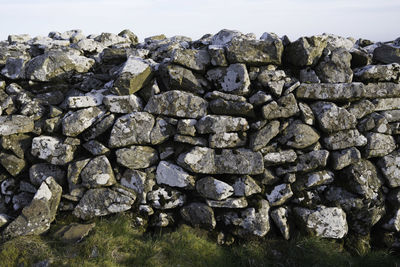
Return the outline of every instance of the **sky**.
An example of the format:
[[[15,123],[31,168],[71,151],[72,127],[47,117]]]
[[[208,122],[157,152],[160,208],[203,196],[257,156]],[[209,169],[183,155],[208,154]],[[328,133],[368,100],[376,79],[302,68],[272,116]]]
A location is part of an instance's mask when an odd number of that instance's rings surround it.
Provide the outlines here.
[[[254,33],[259,37],[265,32],[274,32],[280,36],[287,35],[292,41],[301,36],[307,36],[325,33],[330,33],[346,37],[364,38],[376,41],[386,41],[393,40],[400,36],[400,0],[220,0],[200,0],[196,1],[186,0],[68,0],[0,0],[0,40],[5,40],[9,34],[19,34],[26,33],[32,36],[42,35],[46,36],[51,31],[57,31],[61,32],[73,29],[82,29],[86,35],[104,32],[118,33],[124,29],[129,29],[133,32],[142,40],[147,37],[163,33],[168,36],[183,35],[196,39],[207,33],[216,33],[222,29],[229,29],[238,30],[244,33]]]

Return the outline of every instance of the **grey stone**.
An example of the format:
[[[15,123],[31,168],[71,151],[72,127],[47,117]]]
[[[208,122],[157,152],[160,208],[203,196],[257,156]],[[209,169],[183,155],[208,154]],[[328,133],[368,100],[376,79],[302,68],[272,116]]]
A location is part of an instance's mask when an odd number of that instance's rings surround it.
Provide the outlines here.
[[[156,119],[155,124],[150,134],[151,144],[153,145],[157,145],[162,143],[165,141],[170,137],[175,134],[176,131],[174,126],[169,123],[165,120],[159,117],[157,118]]]
[[[398,83],[384,82],[378,82],[376,83],[370,83],[366,84],[364,88],[365,90],[364,97],[373,99],[378,98],[391,98],[400,97],[400,86]]]
[[[132,169],[143,169],[153,165],[157,163],[159,158],[157,150],[151,147],[147,146],[131,146],[128,148],[123,148],[116,150],[116,161],[121,165],[127,168]]]
[[[250,81],[246,66],[247,65],[241,64],[232,64],[227,67],[221,67],[213,69],[207,71],[206,78],[219,90],[226,93],[241,95],[247,95],[250,91]]]
[[[378,164],[384,176],[389,187],[394,188],[400,186],[400,154],[398,150],[397,150],[379,159]]]
[[[362,132],[373,132],[385,134],[391,134],[391,128],[385,116],[375,112],[368,115],[358,122],[357,128]]]
[[[310,106],[305,103],[300,102],[298,104],[300,111],[301,118],[303,122],[309,125],[314,125],[315,118],[311,108],[310,107]]]
[[[400,208],[397,208],[392,215],[382,226],[382,228],[387,229],[385,230],[396,232],[400,232]]]
[[[166,210],[171,209],[182,206],[185,204],[186,200],[186,196],[180,192],[176,190],[168,189],[161,187],[156,190],[151,191],[147,195],[147,199],[152,206],[156,209]]]
[[[280,207],[273,210],[272,210],[270,215],[275,224],[279,229],[285,240],[289,240],[290,238],[290,229],[289,220],[289,209],[286,207]]]
[[[174,141],[176,142],[189,144],[195,146],[207,146],[208,144],[207,139],[203,138],[204,137],[199,137],[187,136],[176,134],[174,137]]]
[[[400,75],[400,65],[396,63],[384,65],[368,65],[361,68],[354,69],[354,78],[359,81],[367,83],[370,82],[394,82],[399,83]]]
[[[33,131],[34,127],[34,120],[26,116],[18,115],[11,115],[9,116],[0,116],[0,136],[6,136],[18,133],[28,133]]]
[[[304,187],[308,189],[315,187],[321,186],[322,185],[326,185],[332,183],[334,180],[334,175],[331,171],[323,170],[322,171],[318,171],[306,174],[301,182],[304,183]]]
[[[178,64],[193,70],[195,71],[199,71],[201,72],[205,70],[208,65],[210,65],[210,57],[207,50],[183,49],[185,50],[180,49],[176,49],[172,54],[172,55],[171,59],[173,63]]]
[[[275,152],[271,152],[264,155],[264,162],[265,166],[280,165],[282,164],[295,162],[297,158],[297,155],[295,151],[293,150],[281,150],[283,151]]]
[[[51,176],[44,180],[29,205],[23,208],[22,213],[13,221],[7,226],[3,232],[3,236],[7,238],[11,238],[23,235],[38,235],[44,233],[50,228],[50,224],[54,221],[60,200],[61,199],[62,189]]]
[[[16,176],[22,172],[26,166],[26,161],[23,159],[21,159],[13,154],[5,153],[1,152],[0,155],[0,163],[8,173],[15,177]]]
[[[198,134],[214,133],[235,132],[248,130],[249,128],[247,120],[245,118],[220,115],[206,115],[196,122],[196,127]]]
[[[127,169],[123,174],[119,183],[123,186],[133,190],[137,195],[137,198],[140,203],[145,204],[147,199],[146,198],[148,192],[150,192],[155,184],[155,182],[151,175],[147,175],[147,173],[142,171]]]
[[[367,144],[365,148],[365,153],[367,158],[376,157],[382,157],[390,153],[395,150],[396,146],[394,139],[391,135],[387,135],[378,133],[367,133],[366,137],[367,139]]]
[[[306,83],[302,83],[297,89],[296,93],[296,97],[300,99],[320,100],[333,101],[353,101],[361,98],[365,95],[365,91],[363,83],[312,83],[310,84]]]
[[[93,107],[98,106],[102,104],[103,96],[104,95],[97,93],[99,94],[92,94],[81,96],[71,96],[67,98],[67,104],[69,108],[73,109],[78,108],[82,108]]]
[[[272,96],[268,94],[263,91],[257,91],[256,93],[252,95],[249,99],[249,102],[255,106],[259,106],[266,103],[271,101],[272,100]]]
[[[242,197],[240,198],[229,198],[222,200],[211,200],[207,199],[206,202],[208,206],[215,208],[228,208],[233,209],[246,208],[248,205],[246,198]]]
[[[400,98],[383,98],[379,99],[375,99],[373,102],[373,103],[375,106],[375,111],[379,111],[392,110],[398,109],[400,105]]]
[[[399,63],[400,65],[400,47],[398,47],[391,45],[383,44],[383,45],[374,49],[373,56],[373,60],[378,61],[385,64],[395,63]]]
[[[338,150],[347,148],[355,146],[363,146],[367,144],[367,139],[365,136],[361,135],[357,129],[353,129],[349,130],[346,130],[337,132],[330,134],[324,138],[323,139],[324,144],[327,149],[332,150]]]
[[[24,71],[26,70],[24,69],[26,62],[30,59],[26,58],[21,57],[23,58],[8,58],[4,67],[1,71],[1,74],[6,77],[13,80],[19,79],[23,79],[25,75]]]
[[[110,128],[113,126],[115,118],[115,115],[113,114],[109,114],[111,115],[106,116],[99,121],[99,122],[95,124],[84,132],[82,135],[83,139],[86,141],[92,140],[93,139],[99,136],[104,133]]]
[[[208,52],[210,57],[210,61],[213,66],[228,66],[228,63],[225,55],[225,51],[223,46],[215,45],[209,45],[208,48]]]
[[[301,123],[301,121],[294,121],[283,131],[281,136],[279,142],[293,148],[300,149],[308,147],[318,142],[320,136],[316,130],[310,126],[305,124]]]
[[[334,170],[340,170],[356,162],[361,159],[361,155],[360,151],[356,148],[355,147],[352,147],[338,151],[335,151],[331,152],[331,158],[332,166]]]
[[[216,114],[227,115],[236,116],[253,117],[255,116],[254,109],[253,105],[247,102],[232,101],[228,101],[223,99],[216,99],[209,102],[209,107],[212,112],[212,113]]]
[[[96,189],[90,189],[86,192],[73,211],[73,215],[79,218],[84,220],[88,220],[100,216],[105,216],[110,214],[122,212],[131,209],[132,206],[136,198],[135,194],[127,190],[120,188],[116,188],[112,189],[108,188],[98,188]]]
[[[108,95],[103,98],[103,102],[109,111],[113,113],[131,113],[137,111],[141,111],[143,108],[143,104],[141,99],[132,93],[131,95],[121,96]]]
[[[62,125],[63,135],[70,136],[74,137],[78,135],[87,129],[91,126],[100,118],[105,115],[105,112],[101,109],[97,107],[88,107],[90,108],[83,109],[73,112],[67,113],[64,117],[62,121]]]
[[[375,105],[371,102],[368,100],[364,100],[366,99],[355,102],[352,105],[346,109],[356,117],[356,119],[360,119],[369,114],[375,111]]]
[[[352,82],[353,76],[353,72],[351,68],[351,55],[345,48],[339,48],[332,51],[321,59],[315,68],[315,70],[320,80],[324,83],[348,83]]]
[[[215,228],[216,226],[216,222],[212,208],[209,207],[205,204],[201,203],[193,202],[181,208],[180,213],[183,219],[191,224],[192,226],[197,227],[202,227],[211,230]]]
[[[261,193],[262,189],[261,188],[251,176],[245,175],[247,176],[243,176],[236,179],[234,184],[233,185],[234,192],[234,196],[239,197],[243,196],[247,197],[252,195],[254,194]]]
[[[346,219],[346,214],[341,208],[333,207],[318,206],[315,210],[305,209],[307,208],[295,207],[294,210],[295,214],[298,216],[306,231],[310,233],[319,237],[326,238],[342,239],[346,235],[348,231],[348,225]]]
[[[113,148],[118,147],[126,146],[136,144],[147,144],[151,143],[150,135],[152,130],[155,123],[154,117],[150,114],[146,112],[134,112],[123,116],[117,119],[112,129],[111,134],[109,141],[109,146]]]
[[[273,101],[263,106],[261,111],[265,119],[270,120],[280,118],[287,118],[291,117],[295,115],[299,112],[299,110],[295,96],[293,94],[289,94],[278,99],[277,102]]]
[[[177,133],[179,134],[191,136],[195,136],[196,134],[196,130],[195,126],[197,122],[197,120],[193,119],[182,119],[178,121],[177,129]]]
[[[229,133],[223,132],[225,133],[219,133],[211,134],[210,133],[208,143],[209,141],[209,147],[212,148],[232,148],[245,146],[247,141],[246,134],[242,134],[234,132],[235,133]]]
[[[66,173],[61,167],[47,163],[39,163],[31,166],[29,170],[29,179],[32,184],[36,186],[40,186],[41,183],[49,177],[53,177],[56,182],[60,185],[62,186],[62,185],[66,184]]]
[[[93,155],[96,156],[107,154],[111,151],[105,146],[101,143],[95,140],[91,140],[83,144],[83,147],[89,152]]]
[[[300,172],[306,172],[314,170],[318,168],[321,168],[326,166],[328,157],[329,155],[329,151],[325,150],[316,150],[304,154],[299,156],[298,157],[297,163],[298,164],[287,167],[278,167],[276,170],[277,175],[281,176],[287,173]]]
[[[275,120],[271,122],[270,122],[262,128],[259,130],[250,135],[250,139],[249,146],[253,151],[257,151],[266,146],[267,146],[270,141],[279,134],[280,121]]]
[[[316,73],[312,68],[306,68],[300,70],[299,79],[301,83],[319,83],[321,82]]]
[[[180,167],[172,163],[165,161],[160,161],[157,167],[156,176],[157,183],[161,185],[167,185],[173,187],[177,187],[181,188],[190,189],[194,188],[195,182],[194,177],[190,175]]]
[[[68,144],[62,142],[62,140],[56,137],[46,136],[40,136],[39,137],[35,137],[32,141],[31,154],[37,158],[45,160],[50,163],[56,165],[64,165],[73,160],[74,155],[75,147]]]
[[[194,119],[202,117],[206,115],[208,103],[203,99],[190,93],[174,90],[151,97],[144,110],[153,114],[157,114],[182,118],[192,118]]]
[[[384,116],[389,123],[392,122],[396,122],[400,121],[400,110],[387,110],[389,111],[384,111],[379,113]]]
[[[0,137],[0,142],[1,146],[3,149],[12,151],[15,155],[22,159],[24,158],[25,154],[25,152],[30,149],[29,148],[31,145],[32,138],[29,135],[25,134],[15,134],[11,135],[5,136]]]
[[[104,186],[110,186],[116,183],[116,180],[110,163],[106,156],[102,155],[92,159],[86,165],[81,172],[82,185],[88,188],[94,188]]]
[[[327,102],[318,101],[318,102],[312,104],[311,107],[322,130],[328,133],[355,128],[357,122],[355,116],[348,112],[345,108],[339,107],[333,103]]]
[[[294,195],[293,194],[290,184],[281,184],[276,186],[275,186],[269,194],[266,194],[268,201],[271,206],[279,206],[283,204]]]
[[[294,65],[299,67],[315,65],[321,57],[322,53],[325,48],[327,44],[326,39],[321,36],[313,36],[309,37],[302,37],[290,44],[288,46],[285,50],[285,52],[288,62]]]
[[[212,177],[206,177],[201,179],[196,182],[196,189],[199,194],[204,197],[208,199],[217,200],[223,200],[231,196],[234,192],[234,188],[228,184]]]
[[[285,82],[286,75],[284,71],[282,70],[274,70],[264,69],[258,74],[257,79],[257,80],[263,88],[268,88],[271,93],[276,96],[280,96],[282,93]]]

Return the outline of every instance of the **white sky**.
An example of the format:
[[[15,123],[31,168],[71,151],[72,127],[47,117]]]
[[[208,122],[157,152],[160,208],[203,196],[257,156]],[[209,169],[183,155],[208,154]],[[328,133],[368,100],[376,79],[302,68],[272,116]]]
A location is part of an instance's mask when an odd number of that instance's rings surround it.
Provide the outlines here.
[[[196,39],[207,33],[215,33],[224,28],[238,30],[245,33],[252,32],[259,36],[264,32],[274,32],[281,36],[286,34],[293,40],[301,36],[305,36],[327,32],[347,37],[366,38],[376,41],[387,41],[400,37],[400,0],[244,0],[146,0],[140,1],[130,0],[0,0],[0,40],[6,39],[9,34],[27,33],[33,36],[40,35],[46,35],[51,31],[64,31],[72,29],[82,29],[85,34],[108,32],[117,33],[126,28],[130,29],[142,40],[146,37],[162,33],[168,36],[179,35],[185,35]]]

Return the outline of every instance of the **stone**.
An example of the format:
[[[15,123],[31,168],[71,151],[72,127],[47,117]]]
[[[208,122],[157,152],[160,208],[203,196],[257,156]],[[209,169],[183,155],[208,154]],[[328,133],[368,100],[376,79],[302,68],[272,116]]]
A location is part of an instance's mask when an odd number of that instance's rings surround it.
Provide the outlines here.
[[[245,131],[249,129],[248,123],[245,118],[227,116],[219,115],[206,115],[196,122],[196,127],[198,134],[215,133],[221,133],[230,132]]]
[[[67,113],[64,117],[62,121],[62,129],[64,135],[73,137],[77,136],[84,131],[93,125],[100,118],[106,114],[101,108],[95,107],[88,107],[90,108],[83,109],[73,112]]]
[[[143,102],[140,98],[133,94],[121,96],[108,95],[103,98],[103,102],[104,104],[110,112],[115,113],[120,113],[125,114],[140,111],[142,111],[143,107]]]
[[[41,136],[35,137],[32,141],[31,154],[37,158],[45,160],[50,163],[56,165],[65,165],[73,160],[74,156],[75,147],[71,145],[62,142],[60,138],[48,136]]]
[[[309,83],[303,83],[296,89],[296,97],[300,99],[318,100],[333,101],[353,101],[357,100],[361,98],[365,95],[365,91],[363,83]]]
[[[206,177],[201,179],[196,182],[196,189],[199,194],[205,198],[215,200],[223,200],[233,195],[234,191],[234,188],[228,184],[212,177]]]
[[[0,116],[0,136],[6,136],[19,133],[28,133],[33,131],[34,127],[34,120],[26,116],[18,115],[11,115],[9,116]]]
[[[356,119],[360,119],[369,114],[375,111],[375,106],[371,101],[367,100],[364,99],[357,102],[354,102],[351,106],[347,108],[348,111],[356,117]]]
[[[326,166],[328,157],[329,155],[329,151],[325,150],[315,150],[298,156],[297,163],[296,165],[292,165],[288,167],[278,167],[276,170],[277,175],[281,176],[287,173],[300,172],[306,172],[314,170],[318,168],[322,168]]]
[[[334,180],[334,176],[333,172],[325,170],[321,170],[323,171],[318,171],[306,174],[303,179],[304,187],[308,189],[315,187],[321,186],[322,185],[326,185],[332,183]]]
[[[1,71],[1,74],[9,79],[15,80],[24,78],[24,70],[25,65],[28,60],[27,58],[7,58],[7,59],[6,63],[4,67]]]
[[[345,48],[339,48],[332,51],[328,54],[323,57],[316,66],[315,70],[321,82],[326,83],[351,83],[353,78],[353,72],[351,68],[351,55]]]
[[[280,207],[271,211],[270,215],[276,226],[277,226],[285,240],[289,240],[290,238],[290,226],[288,221],[289,219],[289,209],[286,207]]]
[[[264,127],[257,131],[256,131],[250,135],[249,147],[254,151],[257,151],[268,145],[269,142],[275,137],[279,134],[280,128],[280,122],[276,120],[274,120],[265,125]]]
[[[14,155],[15,154],[10,154],[1,152],[0,155],[0,163],[8,173],[15,177],[16,176],[22,172],[26,166],[26,163],[24,159],[21,159]]]
[[[253,105],[247,102],[232,101],[228,101],[223,99],[216,99],[209,102],[209,107],[212,112],[212,113],[216,114],[225,115],[238,116],[249,117],[253,117],[255,116],[254,109]]]
[[[177,133],[182,135],[195,136],[196,134],[196,130],[195,126],[197,122],[197,120],[193,119],[181,119],[178,121],[177,128]]]
[[[203,99],[190,93],[185,92],[181,91],[173,90],[151,97],[144,110],[150,113],[155,114],[177,117],[182,118],[190,118],[194,119],[202,117],[207,114],[207,109],[208,103]]]
[[[284,71],[282,70],[274,70],[264,69],[258,74],[257,79],[257,80],[263,88],[268,88],[268,89],[272,94],[276,96],[280,96],[282,93],[285,82],[286,75]]]
[[[391,134],[391,128],[385,116],[375,112],[368,115],[360,121],[358,123],[357,128],[362,132],[373,132],[385,134]]]
[[[115,213],[119,213],[131,209],[132,206],[136,198],[135,194],[127,190],[120,188],[98,188],[94,189],[89,189],[84,195],[81,199],[78,204],[73,211],[73,215],[81,219],[85,220],[89,220],[95,217],[104,216]]]
[[[283,151],[275,152],[270,152],[265,154],[263,160],[264,158],[264,162],[265,166],[269,166],[278,165],[295,162],[297,159],[297,155],[295,151],[293,150],[281,150]]]
[[[375,99],[373,102],[373,103],[375,106],[375,111],[379,111],[392,110],[398,109],[400,105],[400,98],[383,98],[379,99]]]
[[[129,95],[134,93],[138,91],[142,88],[148,83],[149,83],[153,75],[150,65],[141,58],[137,57],[130,56],[118,72],[117,77],[114,83],[113,91],[120,95]]]
[[[215,45],[209,45],[208,47],[208,51],[210,58],[211,65],[216,66],[228,66],[228,63],[225,55],[225,51],[223,46]]]
[[[331,158],[332,168],[335,170],[340,170],[356,162],[361,159],[361,155],[360,151],[356,148],[355,147],[352,147],[338,151],[335,151],[331,152]]]
[[[313,83],[319,83],[321,82],[316,73],[312,68],[306,67],[308,68],[302,69],[300,70],[299,79],[301,83],[308,83],[306,84]]]
[[[393,137],[390,135],[383,134],[379,133],[367,133],[366,137],[367,139],[367,144],[365,148],[365,153],[367,158],[376,157],[382,157],[390,153],[396,149],[396,144]]]
[[[385,230],[396,232],[400,232],[400,208],[396,209],[389,219],[382,225],[382,228],[387,229]]]
[[[54,233],[53,236],[54,237],[59,240],[65,243],[78,243],[86,237],[96,225],[95,223],[87,224],[71,223],[71,224],[63,226]]]
[[[230,63],[244,63],[248,65],[253,66],[272,64],[280,65],[281,63],[282,54],[284,49],[282,41],[278,38],[270,38],[263,40],[257,40],[250,38],[243,38],[243,36],[234,36],[226,45],[226,50],[227,58]]]
[[[268,94],[263,91],[257,91],[256,93],[252,95],[249,99],[249,102],[255,106],[259,106],[271,101],[272,101],[272,96]]]
[[[116,150],[115,155],[116,153],[116,161],[121,165],[127,168],[132,169],[143,169],[151,166],[157,164],[159,159],[157,150],[151,147],[147,146],[131,146],[128,148],[123,148]]]
[[[146,112],[135,112],[119,117],[114,124],[111,133],[109,141],[109,147],[113,148],[126,146],[130,145],[141,144],[147,144],[151,143],[150,135],[152,130],[155,123],[154,117],[150,114]]]
[[[346,219],[346,214],[341,208],[333,207],[318,206],[316,209],[312,210],[304,208],[298,207],[294,207],[294,212],[298,217],[300,219],[305,231],[309,232],[309,233],[319,237],[326,238],[341,239],[347,234],[348,230],[348,225]]]
[[[206,202],[208,206],[215,208],[228,208],[233,209],[246,208],[248,205],[247,199],[243,197],[241,198],[229,198],[222,200],[211,200],[207,199]]]
[[[94,188],[104,186],[110,186],[115,184],[116,180],[110,163],[106,156],[102,155],[94,158],[90,160],[82,170],[80,175],[82,180],[82,185],[88,188]]]
[[[95,95],[75,96],[71,96],[67,98],[67,103],[68,107],[72,109],[79,108],[84,108],[98,106],[102,104],[103,97],[101,94],[97,94]]]
[[[295,115],[299,112],[299,110],[295,96],[292,94],[290,94],[279,98],[277,102],[273,101],[263,106],[261,111],[264,118],[268,120],[271,120],[279,118],[287,118],[291,117]]]
[[[19,236],[34,235],[39,235],[49,230],[51,222],[53,222],[56,216],[57,209],[61,199],[62,189],[51,176],[43,181],[29,205],[23,208],[21,214],[6,227],[3,232],[3,236],[7,239]]]
[[[281,136],[279,142],[293,148],[300,149],[306,148],[318,142],[320,136],[316,130],[310,126],[302,123],[298,120],[293,122],[283,131]]]
[[[157,184],[162,185],[167,185],[173,187],[183,188],[186,189],[190,189],[194,188],[195,182],[194,177],[190,175],[180,167],[170,162],[164,161],[160,161],[157,167],[156,178]]]
[[[321,129],[325,132],[330,133],[343,130],[352,129],[356,128],[357,121],[354,115],[350,113],[344,108],[338,106],[331,102],[318,101],[312,104],[311,107],[318,122]]]
[[[384,116],[388,123],[389,122],[396,122],[400,121],[400,110],[387,110],[389,111],[385,111],[378,113]]]
[[[205,204],[201,203],[193,202],[181,208],[180,213],[183,219],[188,222],[194,227],[200,227],[211,230],[215,228],[216,226],[216,222],[212,208],[209,207]]]
[[[275,206],[279,206],[283,204],[294,195],[293,194],[290,184],[281,184],[276,186],[275,186],[269,194],[266,194],[269,203],[272,207]]]
[[[186,201],[186,196],[179,191],[171,189],[168,189],[161,187],[156,190],[151,191],[147,195],[147,199],[152,206],[156,209],[164,210],[173,209],[178,207],[183,206]]]
[[[209,137],[208,143],[210,148],[229,148],[242,147],[246,145],[247,137],[246,139],[246,134],[236,133],[237,132],[231,133],[227,133],[223,132],[225,133],[220,133],[210,134]]]
[[[123,186],[133,190],[137,195],[137,198],[140,203],[145,204],[147,199],[146,200],[147,193],[151,191],[156,183],[151,175],[145,172],[136,170],[127,169],[123,174],[119,183]]]
[[[256,194],[261,193],[262,189],[261,188],[251,176],[245,175],[247,176],[243,176],[236,179],[234,184],[233,185],[234,192],[234,196],[239,197],[245,196],[246,197]]]
[[[176,130],[174,125],[171,125],[168,121],[159,117],[157,118],[156,119],[155,124],[150,134],[151,144],[153,145],[157,145],[162,143],[168,139],[170,137],[175,134]]]
[[[192,70],[197,71],[203,72],[210,63],[210,57],[207,50],[184,49],[176,49],[172,54],[171,61],[176,64],[181,65]]]
[[[369,98],[373,99],[378,98],[395,98],[400,96],[400,86],[398,83],[386,82],[378,82],[376,83],[369,83],[365,85],[364,90],[365,88],[364,96],[365,98]]]
[[[207,140],[205,138],[199,137],[186,136],[177,134],[174,137],[174,141],[176,142],[189,144],[195,146],[207,146],[208,144]]]
[[[83,144],[83,147],[89,152],[93,155],[96,156],[107,154],[109,154],[110,150],[105,146],[101,143],[95,140],[91,140]]]
[[[383,44],[375,49],[374,50],[373,55],[373,59],[374,61],[378,61],[385,64],[396,63],[400,64],[400,48],[392,45]]]
[[[379,159],[378,164],[382,172],[388,186],[392,188],[395,188],[400,186],[400,154],[398,150],[397,150]]]
[[[58,51],[49,51],[32,59],[26,63],[25,70],[25,78],[31,80],[41,82],[47,82],[53,80],[68,79],[73,72],[81,73],[87,73],[93,66],[96,60],[82,56],[77,53]]]
[[[357,129],[350,129],[352,130],[347,130],[335,132],[323,138],[324,145],[327,149],[332,150],[339,150],[355,146],[363,146],[367,144],[367,139],[365,136],[361,135]]]
[[[368,65],[354,70],[354,78],[358,81],[366,83],[373,82],[392,82],[399,83],[400,75],[400,65],[397,63],[391,63],[393,64],[381,65]]]
[[[111,114],[105,116],[98,122],[88,129],[83,133],[82,134],[83,140],[87,141],[91,140],[101,135],[107,131],[107,130],[113,126],[115,118],[115,114]]]
[[[348,181],[348,185],[353,192],[361,195],[367,199],[376,199],[378,196],[378,192],[382,184],[381,180],[378,177],[376,168],[372,162],[362,159],[354,163],[343,169],[343,172]]]
[[[300,102],[298,104],[300,111],[301,118],[303,122],[309,125],[314,125],[315,118],[312,110],[308,104]]]
[[[66,184],[66,172],[59,166],[47,163],[39,163],[31,166],[29,170],[29,179],[31,183],[35,186],[40,186],[44,180],[45,180],[49,177],[52,177],[58,184],[62,186]]]
[[[227,67],[222,67],[211,69],[207,71],[206,78],[219,90],[226,93],[240,95],[247,95],[250,91],[250,79],[247,70],[246,65],[242,64],[232,64]]]
[[[322,55],[322,53],[325,48],[327,44],[326,39],[321,36],[313,36],[309,37],[302,37],[288,45],[285,50],[285,54],[286,58],[289,63],[298,67],[309,66],[316,65]]]

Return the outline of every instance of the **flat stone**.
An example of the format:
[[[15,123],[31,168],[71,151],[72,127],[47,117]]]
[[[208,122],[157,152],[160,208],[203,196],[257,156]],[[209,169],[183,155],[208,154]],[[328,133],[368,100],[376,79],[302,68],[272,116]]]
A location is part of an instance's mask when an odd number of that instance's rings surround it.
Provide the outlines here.
[[[343,130],[352,129],[356,128],[357,122],[355,116],[348,112],[345,108],[339,107],[333,103],[329,102],[318,101],[312,104],[311,107],[318,122],[321,128],[325,132],[330,133]]]
[[[190,93],[185,92],[181,91],[173,90],[161,94],[152,96],[148,102],[144,110],[150,113],[155,114],[178,117],[181,118],[192,118],[194,119],[202,117],[206,115],[208,103],[203,99]]]
[[[326,40],[321,36],[313,36],[309,37],[302,37],[295,41],[290,44],[285,50],[285,52],[288,62],[294,65],[299,67],[315,65],[321,57],[322,53],[325,48],[327,44]]]
[[[305,188],[307,188],[307,189],[323,185],[331,184],[334,180],[334,175],[331,171],[323,170],[322,171],[318,171],[306,174],[303,179]]]
[[[364,99],[357,102],[353,102],[351,106],[347,108],[348,111],[356,117],[356,119],[360,119],[369,114],[375,111],[375,106],[371,101],[367,100]]]
[[[400,98],[383,98],[379,99],[375,99],[373,102],[373,103],[375,106],[375,111],[379,111],[392,110],[398,109],[400,105]]]
[[[110,128],[113,126],[115,119],[115,115],[113,114],[109,114],[111,115],[105,116],[101,120],[85,131],[82,135],[83,139],[87,141],[91,140],[99,136],[104,133]]]
[[[76,108],[82,108],[93,107],[101,105],[102,103],[103,98],[101,94],[97,94],[99,95],[94,95],[76,96],[72,96],[67,98],[67,103],[68,107],[73,109]]]
[[[396,149],[396,144],[394,138],[390,135],[383,134],[377,133],[368,133],[366,136],[367,140],[367,144],[365,148],[365,153],[367,157],[367,158],[378,157],[382,157],[390,153]]]
[[[318,142],[320,136],[316,130],[310,126],[302,123],[298,120],[293,122],[283,131],[279,140],[280,143],[285,144],[290,147],[298,149],[302,149],[310,146]]]
[[[303,83],[296,89],[296,97],[300,99],[320,100],[333,101],[353,101],[364,97],[365,93],[364,85],[361,83],[313,83],[309,84],[307,83]]]
[[[275,137],[279,134],[280,121],[274,120],[265,125],[264,127],[250,135],[250,139],[249,146],[253,151],[257,151],[268,145],[269,142]]]
[[[206,75],[206,78],[219,90],[226,93],[240,95],[247,95],[250,91],[250,81],[246,66],[247,65],[241,64],[232,64],[228,67],[221,67],[209,70]]]
[[[234,194],[234,188],[228,184],[212,177],[206,177],[201,179],[196,182],[196,189],[199,194],[205,198],[215,200],[222,200],[227,198]]]
[[[390,123],[391,122],[399,122],[400,120],[400,110],[387,110],[389,111],[384,111],[379,113],[384,116],[386,120]]]
[[[253,105],[247,102],[232,101],[228,101],[223,99],[215,99],[209,102],[209,107],[213,114],[227,115],[236,116],[253,117],[255,116],[254,109]]]
[[[297,159],[297,155],[295,151],[293,150],[282,150],[284,151],[275,152],[271,152],[264,155],[264,164],[267,166],[278,165],[295,162]]]
[[[6,136],[19,133],[28,133],[33,131],[34,127],[34,120],[26,116],[18,115],[11,115],[9,116],[0,116],[0,136]]]
[[[93,155],[96,156],[107,154],[111,151],[105,146],[101,143],[95,140],[91,140],[83,144],[83,147],[89,152]]]
[[[211,64],[210,63],[210,57],[207,50],[184,49],[176,49],[172,54],[172,55],[171,59],[173,63],[178,64],[195,71],[201,71],[199,72],[205,71],[206,67]]]
[[[298,156],[297,163],[298,164],[287,167],[278,167],[276,170],[277,175],[281,176],[287,173],[300,172],[306,172],[314,170],[318,168],[322,168],[326,166],[328,157],[329,155],[329,151],[325,150],[316,150]]]
[[[208,140],[202,137],[199,137],[187,136],[176,134],[174,137],[174,141],[176,142],[189,144],[195,146],[207,146],[208,144]]]
[[[367,144],[367,139],[365,136],[361,135],[357,129],[352,129],[350,130],[346,130],[333,133],[324,138],[323,139],[324,144],[327,149],[332,150],[338,150],[347,148],[355,146],[363,146]]]
[[[109,161],[106,156],[102,155],[92,159],[86,165],[83,169],[80,175],[82,180],[82,185],[88,188],[94,188],[104,186],[110,186],[115,184],[116,182],[112,167]]]
[[[183,219],[191,224],[192,226],[205,228],[211,230],[215,228],[216,226],[216,221],[214,215],[213,209],[206,205],[207,204],[201,203],[193,202],[181,208],[180,213]]]
[[[354,70],[354,76],[356,80],[366,83],[373,82],[394,82],[398,83],[400,78],[400,65],[397,63],[391,63],[393,64],[381,65],[368,65]]]
[[[398,150],[395,151],[379,159],[378,164],[385,178],[388,185],[392,188],[394,188],[400,186],[400,154]]]
[[[53,177],[56,182],[60,185],[62,186],[66,184],[66,172],[59,166],[47,163],[39,163],[31,166],[29,170],[29,179],[31,183],[35,186],[40,186],[43,181],[49,177]]]
[[[273,101],[267,104],[262,107],[262,113],[264,118],[268,120],[270,120],[280,118],[287,118],[291,117],[295,115],[299,112],[299,110],[295,96],[292,94],[290,94],[279,98],[277,102]]]
[[[119,164],[127,168],[132,169],[143,169],[158,163],[158,152],[154,148],[147,146],[131,146],[128,148],[124,148],[116,150],[116,159]]]
[[[393,98],[400,97],[400,86],[398,83],[386,82],[379,82],[375,83],[370,83],[366,84],[364,88],[365,90],[364,97],[367,98],[373,99],[380,98]]]
[[[73,224],[66,225],[57,230],[52,236],[60,240],[65,243],[77,243],[79,242],[86,237],[95,226],[97,224],[93,223],[89,224],[85,224],[71,223]]]
[[[247,140],[246,135],[245,135],[238,133],[227,133],[223,132],[225,133],[219,133],[211,134],[210,133],[208,142],[210,148],[232,148],[245,146]]]
[[[266,194],[268,201],[271,206],[279,206],[283,204],[294,195],[293,194],[290,184],[281,184],[276,186],[275,186],[269,194]]]
[[[115,113],[121,113],[125,114],[134,112],[138,111],[142,111],[143,107],[143,103],[141,99],[132,93],[131,95],[117,96],[112,95],[108,95],[103,98],[103,102],[104,104],[110,112]]]
[[[194,177],[190,175],[180,167],[172,163],[165,161],[160,161],[157,167],[156,176],[156,180],[158,184],[163,185],[167,185],[173,187],[177,187],[181,188],[190,189],[194,188],[195,182]]]
[[[334,170],[340,170],[356,162],[361,159],[361,155],[360,151],[356,148],[355,147],[352,147],[338,151],[335,151],[331,152],[331,158],[332,166]]]
[[[75,147],[68,144],[63,143],[62,140],[56,137],[46,136],[40,136],[39,137],[35,137],[32,141],[31,154],[37,158],[45,160],[50,163],[56,165],[64,165],[73,160],[74,155]]]
[[[249,129],[248,123],[245,118],[220,115],[206,115],[196,122],[196,127],[198,134],[215,133],[236,132],[245,131]]]
[[[105,115],[105,112],[101,109],[97,107],[88,107],[90,108],[83,109],[73,112],[67,113],[64,117],[62,121],[62,125],[63,135],[70,136],[74,137],[78,135],[90,127],[101,117]]]
[[[245,196],[246,197],[256,194],[261,193],[262,189],[261,188],[251,176],[245,175],[247,176],[243,176],[236,179],[234,184],[233,185],[234,192],[234,196],[239,197]]]
[[[241,198],[228,198],[224,200],[211,200],[207,199],[206,202],[208,206],[215,208],[229,208],[233,209],[246,208],[248,205],[247,199],[243,197]]]

